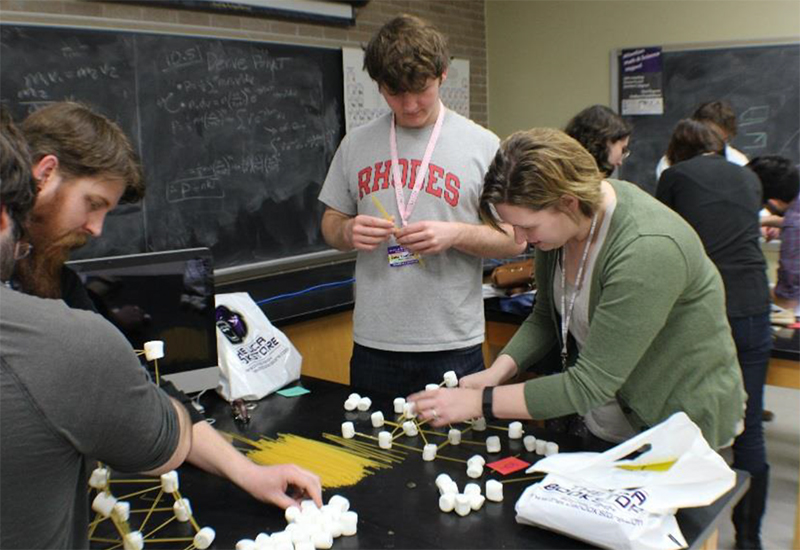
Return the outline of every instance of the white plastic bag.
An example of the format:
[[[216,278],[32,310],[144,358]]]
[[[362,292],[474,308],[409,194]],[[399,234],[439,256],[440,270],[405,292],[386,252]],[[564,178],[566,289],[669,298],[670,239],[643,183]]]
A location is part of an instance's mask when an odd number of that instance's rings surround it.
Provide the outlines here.
[[[302,357],[283,332],[274,327],[248,293],[216,294],[216,317],[219,366],[221,371],[218,393],[229,402],[237,399],[257,400],[298,379],[301,371]]]
[[[676,509],[709,505],[735,485],[735,474],[720,455],[710,448],[698,427],[683,413],[676,413],[660,424],[603,453],[562,453],[542,459],[528,470],[549,473],[543,481],[528,487],[516,504],[517,521],[553,530],[605,548],[624,549],[675,549],[687,546],[674,517]],[[622,459],[642,449],[648,449],[632,459]]]

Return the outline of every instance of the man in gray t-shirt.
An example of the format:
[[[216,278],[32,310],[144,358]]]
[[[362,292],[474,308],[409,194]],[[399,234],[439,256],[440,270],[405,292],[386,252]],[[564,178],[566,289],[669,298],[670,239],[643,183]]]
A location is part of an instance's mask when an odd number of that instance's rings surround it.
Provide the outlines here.
[[[22,224],[33,204],[34,194],[26,145],[6,115],[0,111],[0,304],[0,472],[0,548],[88,548],[89,513],[87,468],[97,459],[120,471],[160,474],[178,467],[191,448],[191,424],[185,410],[146,379],[146,375],[126,340],[112,325],[95,314],[70,310],[63,302],[32,297],[6,288],[16,259],[30,250],[19,243]]]
[[[440,382],[444,371],[455,370],[460,376],[483,368],[481,346],[485,334],[481,291],[482,257],[506,257],[520,254],[525,246],[516,244],[510,231],[505,234],[480,223],[478,207],[483,177],[500,144],[497,136],[455,113],[444,108],[439,97],[439,89],[447,74],[448,54],[444,38],[433,26],[413,16],[399,16],[382,27],[366,47],[365,65],[393,112],[347,134],[334,157],[319,198],[327,207],[321,226],[326,242],[339,250],[357,250],[354,326],[354,349],[351,361],[351,384],[364,389],[402,394],[421,389],[426,383]],[[395,180],[402,186],[396,194]]]

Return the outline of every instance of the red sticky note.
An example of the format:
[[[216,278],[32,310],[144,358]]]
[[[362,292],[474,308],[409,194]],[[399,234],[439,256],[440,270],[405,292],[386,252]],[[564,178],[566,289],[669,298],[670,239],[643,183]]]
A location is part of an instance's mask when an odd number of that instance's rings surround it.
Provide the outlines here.
[[[799,329],[800,327],[800,322],[795,322],[793,323],[788,325],[787,328],[794,329]]]
[[[531,465],[529,463],[514,457],[508,457],[485,465],[503,475],[507,475],[527,468]]]

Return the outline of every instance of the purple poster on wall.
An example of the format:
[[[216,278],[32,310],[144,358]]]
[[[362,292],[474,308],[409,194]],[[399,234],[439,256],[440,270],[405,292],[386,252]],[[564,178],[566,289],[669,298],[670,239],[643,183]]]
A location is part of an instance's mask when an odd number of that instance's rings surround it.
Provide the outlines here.
[[[664,103],[662,81],[662,51],[660,47],[645,47],[647,48],[624,49],[619,59],[620,65],[620,114],[625,115],[661,115],[664,111]]]

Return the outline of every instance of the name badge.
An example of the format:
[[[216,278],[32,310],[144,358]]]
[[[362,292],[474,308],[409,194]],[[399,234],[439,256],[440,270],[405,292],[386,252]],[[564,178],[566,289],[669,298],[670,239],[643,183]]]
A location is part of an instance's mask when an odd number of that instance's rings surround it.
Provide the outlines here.
[[[388,259],[390,267],[400,267],[419,263],[419,257],[414,253],[399,245],[397,245],[388,247]]]

